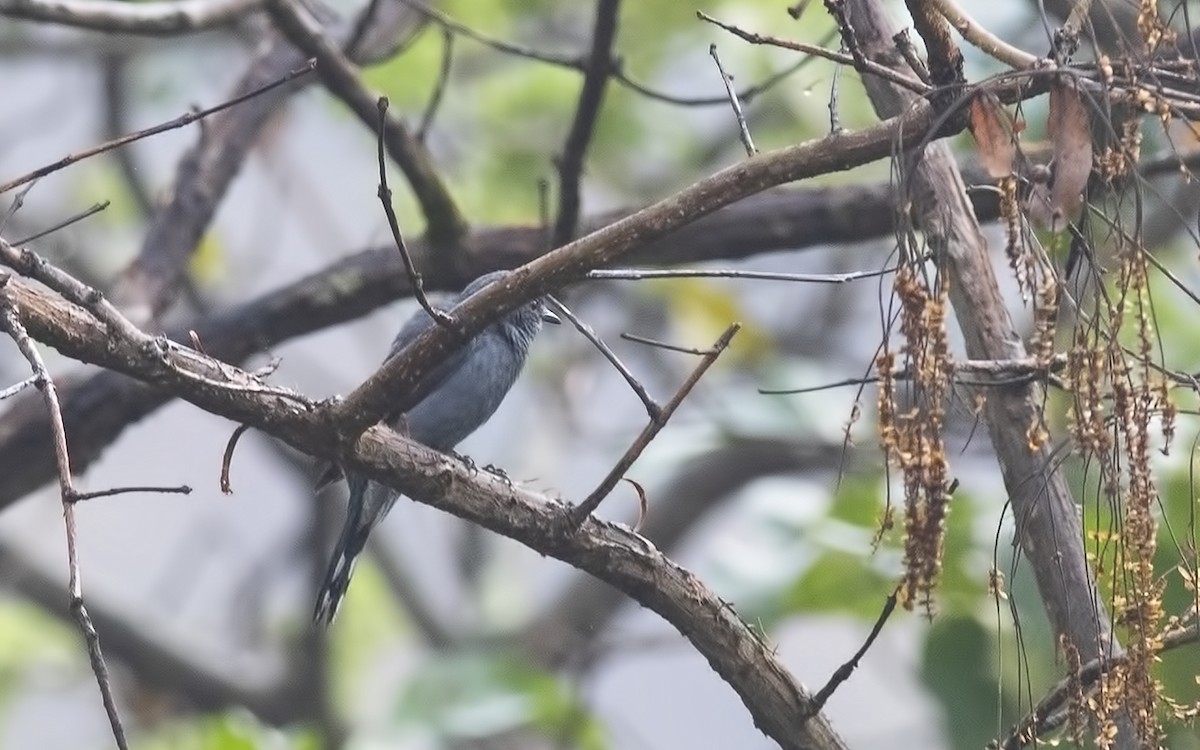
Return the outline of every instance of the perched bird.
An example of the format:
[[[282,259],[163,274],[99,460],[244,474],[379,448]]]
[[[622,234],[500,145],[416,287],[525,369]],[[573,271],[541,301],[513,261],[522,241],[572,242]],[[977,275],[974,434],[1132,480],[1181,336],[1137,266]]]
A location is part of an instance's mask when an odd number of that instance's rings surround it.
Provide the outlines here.
[[[491,418],[522,370],[531,344],[545,322],[559,323],[559,318],[547,309],[542,298],[516,309],[490,325],[428,375],[434,385],[427,395],[406,413],[388,417],[389,426],[438,451],[448,452]],[[363,549],[371,531],[389,511],[399,496],[398,492],[348,471],[349,502],[346,521],[330,562],[314,609],[314,621],[330,624],[347,589],[356,557]],[[401,327],[387,356],[389,360],[435,323],[424,310],[419,310]],[[501,270],[481,276],[467,286],[453,302],[454,306],[509,273]],[[322,478],[331,481],[337,478],[336,467]],[[319,480],[318,487],[329,482]]]

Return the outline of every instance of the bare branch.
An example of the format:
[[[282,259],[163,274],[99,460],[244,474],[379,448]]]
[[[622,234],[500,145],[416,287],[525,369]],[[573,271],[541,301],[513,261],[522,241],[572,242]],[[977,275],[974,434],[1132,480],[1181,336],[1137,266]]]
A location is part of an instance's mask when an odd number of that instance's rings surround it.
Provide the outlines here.
[[[1015,68],[1020,70],[1049,65],[1052,61],[1040,58],[1013,46],[994,35],[972,18],[952,0],[929,0],[932,4],[968,42],[990,56]]]
[[[581,334],[591,342],[622,376],[641,401],[651,421],[657,419],[662,409],[648,393],[645,387],[639,380],[605,343],[598,337],[593,329],[558,299],[552,296],[548,296],[548,300],[568,319]]]
[[[702,349],[691,347],[686,347],[675,345],[626,332],[622,332],[620,338],[653,347],[669,351],[700,356],[707,354],[712,351],[711,348],[707,349]]]
[[[733,85],[733,77],[726,73],[718,55],[716,44],[712,43],[709,47],[709,54],[713,59],[721,76],[731,106],[734,113],[742,143],[748,157],[754,156],[758,151],[753,142],[747,122]]]
[[[433,320],[442,325],[452,325],[452,320],[446,313],[431,306],[424,292],[422,277],[416,268],[402,235],[392,201],[392,193],[387,183],[384,133],[387,126],[387,118],[388,98],[380,97],[377,103],[378,114],[377,153],[379,180],[377,195],[383,207],[388,224],[405,269],[414,296],[422,308]]]
[[[571,523],[577,527],[595,511],[649,444],[665,426],[678,407],[691,391],[699,380],[727,347],[740,328],[740,324],[733,322],[718,339],[671,399],[651,420],[594,491],[578,505],[570,510]]]
[[[751,44],[775,46],[823,58],[840,64],[854,67],[864,73],[868,73],[896,84],[916,93],[923,94],[928,92],[929,86],[916,79],[911,78],[872,61],[868,59],[856,60],[855,56],[833,51],[817,46],[744,31],[736,26],[724,23],[698,10],[697,17],[726,31]]]
[[[558,161],[559,177],[559,206],[552,237],[552,247],[562,246],[575,236],[580,213],[580,186],[585,158],[599,114],[612,65],[612,50],[617,31],[619,0],[597,0],[595,21],[592,34],[592,46],[585,63],[584,79],[571,128]]]
[[[74,492],[71,497],[72,502],[79,502],[125,494],[142,493],[157,494],[182,494],[186,495],[192,493],[192,487],[185,485],[178,486],[131,486],[111,488],[103,490],[87,492]]]
[[[186,699],[190,707],[200,711],[214,711],[235,707],[249,711],[265,722],[282,725],[307,719],[303,711],[304,703],[297,694],[300,687],[287,673],[268,680],[261,670],[228,674],[218,669],[218,662],[193,641],[171,638],[139,621],[127,618],[121,609],[93,593],[89,598],[89,612],[98,630],[104,633],[106,653],[128,666],[145,684],[174,693]],[[74,617],[62,594],[62,583],[9,545],[0,544],[0,565],[7,573],[6,580],[25,597],[60,619],[74,623]]]
[[[141,325],[152,324],[173,302],[186,277],[186,268],[228,188],[264,128],[286,99],[312,80],[303,77],[216,116],[201,132],[197,143],[180,159],[165,205],[153,215],[136,259],[125,269],[111,294],[124,311]],[[235,95],[253,91],[302,65],[306,60],[283,38],[267,35],[234,89]],[[421,27],[417,14],[379,14],[380,21],[372,25],[369,42],[355,55],[358,62],[374,59],[371,55],[391,53],[387,40],[413,34]],[[330,21],[331,32],[339,39],[349,37],[353,26]]]
[[[143,334],[94,288],[87,285],[46,261],[31,250],[15,248],[5,240],[0,239],[0,263],[42,283],[68,300],[90,312],[111,331],[113,335],[143,344],[150,339]]]
[[[813,696],[814,710],[820,711],[832,695],[851,675],[875,641],[893,612],[897,602],[898,589],[888,596],[881,611],[863,644],[850,660],[841,665],[822,688]]]
[[[893,231],[892,188],[880,185],[774,190],[738,202],[635,251],[639,261],[655,264],[737,258],[783,249],[796,251],[836,242],[851,242],[880,237]],[[267,347],[356,318],[411,292],[404,269],[393,245],[349,255],[322,270],[234,308],[186,322],[168,332],[169,340],[187,342],[221,360],[236,364]],[[110,372],[101,372],[69,387],[60,381],[66,425],[72,437],[72,464],[78,472],[90,465],[125,428],[166,403],[171,396]],[[51,435],[37,405],[19,399],[0,422],[0,509],[54,478]],[[441,290],[460,289],[472,278],[499,264],[511,268],[547,252],[542,227],[489,227],[473,231],[467,244],[472,248],[459,277],[437,273],[437,265],[424,261],[432,250],[422,237],[410,244],[416,264],[430,270],[424,278]],[[994,218],[999,210],[989,194],[976,193],[978,211]],[[599,229],[630,214],[624,211],[588,219],[587,228]]]
[[[381,115],[378,105],[379,97],[368,90],[359,79],[352,63],[328,37],[320,25],[293,0],[268,0],[267,9],[280,30],[297,48],[319,60],[318,75],[331,93],[343,101],[372,132],[376,130]],[[466,229],[466,223],[436,169],[429,153],[402,122],[392,117],[384,117],[382,132],[389,154],[404,172],[423,211],[428,224],[427,231],[433,243],[455,248]]]
[[[0,289],[0,301],[14,308],[29,331],[68,356],[86,359],[165,388],[212,413],[253,426],[306,453],[338,462],[390,487],[403,489],[406,495],[517,540],[536,551],[567,562],[621,589],[675,626],[709,662],[715,671],[739,694],[758,727],[787,750],[835,749],[845,747],[820,714],[809,718],[811,698],[748,627],[698,579],[629,530],[588,517],[575,531],[568,530],[569,509],[560,503],[469,469],[458,462],[378,426],[369,430],[354,444],[333,452],[338,443],[333,426],[313,403],[300,407],[277,396],[240,389],[211,389],[197,383],[228,369],[199,356],[176,359],[174,351],[165,353],[173,366],[164,368],[154,355],[120,340],[114,341],[89,316],[16,278]],[[247,384],[254,381],[248,373],[234,374]],[[181,377],[182,369],[191,369],[193,378]]]
[[[221,469],[219,479],[219,486],[222,493],[228,495],[233,493],[230,475],[232,459],[239,441],[242,436],[250,429],[248,425],[242,424],[237,427],[231,435],[222,454],[222,458]]]
[[[60,170],[79,161],[163,132],[180,128],[261,95],[312,71],[315,65],[312,60],[307,63],[260,87],[207,109],[187,113],[167,122],[114,139],[94,147],[67,156],[57,161],[0,185],[0,193],[6,192],[14,188]],[[123,2],[119,2],[123,6],[129,5]]]
[[[454,37],[450,30],[442,27],[442,55],[438,78],[435,83],[430,99],[422,116],[421,121],[416,133],[416,139],[424,145],[449,83],[453,61],[454,45]]]
[[[827,284],[841,284],[860,279],[873,278],[893,273],[896,268],[891,267],[876,271],[849,272],[828,274],[814,274],[754,271],[737,269],[599,269],[588,272],[587,279],[640,280],[671,278],[725,278],[748,279]]]
[[[463,331],[454,337],[441,326],[426,331],[408,347],[406,356],[393,358],[343,401],[330,407],[330,418],[341,426],[346,440],[352,440],[364,429],[379,420],[386,411],[408,409],[424,395],[418,387],[430,369],[485,326],[487,321],[547,293],[595,268],[618,260],[641,244],[657,238],[719,208],[769,187],[889,154],[898,139],[902,145],[913,145],[930,126],[929,109],[919,106],[904,115],[862,131],[833,134],[818,140],[766,153],[718,172],[627,218],[551,252],[516,271],[502,284],[493,284],[461,305],[453,312]]]
[[[1096,689],[1101,677],[1127,660],[1125,656],[1098,658],[1080,666],[1077,674],[1069,676],[1056,683],[1038,703],[1036,707],[1017,724],[1003,742],[996,740],[991,744],[1004,750],[1019,750],[1057,728],[1061,723],[1056,724],[1055,719],[1064,715],[1059,711],[1071,699],[1074,687],[1081,686],[1086,694]],[[1161,644],[1155,653],[1160,653],[1200,641],[1200,627],[1194,624],[1186,627],[1180,627],[1162,633]]]
[[[1047,363],[1031,357],[1011,360],[968,360],[951,363],[953,380],[959,384],[977,386],[1007,386],[1023,384],[1046,379],[1066,366],[1067,359],[1065,354],[1057,354]],[[760,388],[759,393],[769,395],[787,395],[808,393],[840,387],[861,385],[878,382],[878,376],[852,378],[820,385],[790,389],[774,389]],[[909,380],[912,374],[907,368],[896,368],[889,376],[895,380]]]
[[[59,485],[65,526],[69,583],[68,588],[71,612],[84,637],[89,659],[116,744],[120,750],[128,749],[123,726],[117,710],[107,667],[101,649],[99,637],[84,604],[81,577],[76,540],[74,505],[76,494],[72,482],[72,476],[67,447],[67,440],[56,389],[39,351],[22,324],[16,304],[4,294],[5,287],[13,283],[11,275],[0,275],[0,326],[14,341],[34,372],[35,384],[42,393],[55,438],[54,443]]]
[[[0,15],[15,19],[46,22],[103,32],[152,36],[172,36],[230,24],[260,9],[264,0],[158,0],[142,3],[130,3],[117,0],[0,0]]]
[[[0,391],[0,400],[2,400],[15,396],[31,385],[35,384],[37,379],[36,376],[31,376],[24,380],[6,388]]]
[[[1055,632],[1067,636],[1086,661],[1121,652],[1087,561],[1075,500],[1047,445],[1033,445],[1027,435],[1031,425],[1038,424],[1044,395],[1037,383],[990,390],[984,403],[987,425],[1016,520],[1016,537],[1033,567],[1041,597]],[[944,141],[907,154],[903,163],[905,193],[899,204],[913,206],[913,220],[938,260],[939,266],[948,276],[949,297],[970,358],[981,360],[1019,359],[1026,356],[999,289],[988,248],[968,200],[961,175]],[[878,0],[861,0],[852,5],[856,34],[867,55],[903,69],[904,63],[891,42],[895,32]],[[863,80],[876,112],[883,118],[906,110],[912,103],[912,94],[879,78],[867,77]]]
[[[11,244],[19,246],[32,242],[80,221],[84,220],[108,208],[111,202],[106,200],[92,205],[92,206],[53,225],[26,237],[16,240]]]

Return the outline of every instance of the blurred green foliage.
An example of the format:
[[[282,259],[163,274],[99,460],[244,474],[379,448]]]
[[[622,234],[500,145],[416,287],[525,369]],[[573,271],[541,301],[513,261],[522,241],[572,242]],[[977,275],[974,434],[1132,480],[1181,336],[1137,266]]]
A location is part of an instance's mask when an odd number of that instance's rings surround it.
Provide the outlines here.
[[[435,656],[410,681],[399,702],[397,712],[401,727],[435,738],[440,746],[452,747],[455,740],[489,737],[523,729],[533,729],[547,738],[581,750],[603,750],[608,747],[607,735],[601,723],[592,716],[568,683],[548,673],[534,668],[517,656],[495,651],[467,651]]]
[[[243,712],[233,711],[174,723],[166,727],[154,730],[134,743],[135,750],[319,750],[323,746],[318,736],[310,730],[281,730],[265,726]]]
[[[985,491],[966,482],[952,500],[935,618],[925,628],[919,677],[943,710],[945,730],[955,748],[979,747],[1008,728],[1038,699],[1060,670],[1028,566],[1011,559],[1011,522],[1002,522],[1003,491]],[[816,483],[785,478],[746,489],[751,542],[713,552],[711,579],[746,619],[768,632],[792,618],[837,614],[873,623],[901,571],[903,508],[896,482],[877,465]],[[538,222],[538,180],[551,179],[575,109],[582,77],[578,72],[504,55],[467,38],[455,39],[453,74],[431,136],[453,192],[472,222]],[[429,654],[395,699],[388,733],[418,735],[442,747],[464,738],[527,728],[585,750],[610,746],[603,722],[589,712],[573,686],[504,652]],[[728,105],[679,109],[610,82],[587,163],[589,210],[637,204],[742,158]],[[695,17],[695,6],[673,0],[623,2],[617,50],[630,77],[657,90],[685,96],[720,97],[725,92],[706,49],[715,42],[739,89],[759,82],[795,62],[795,53],[743,44]],[[411,635],[377,568],[361,564],[331,642],[336,703],[351,714],[380,651]],[[445,0],[442,11],[486,35],[573,59],[585,51],[593,4],[532,0]],[[1166,611],[1182,612],[1197,599],[1173,568],[1195,565],[1194,421],[1181,420],[1180,438],[1160,484],[1163,524],[1157,563],[1165,578]],[[86,670],[75,633],[27,606],[5,605],[0,612],[0,706],[8,706],[32,670]],[[761,149],[796,143],[826,132],[831,66],[815,61],[746,106],[756,141]],[[138,750],[307,750],[321,746],[312,732],[270,730],[236,711],[186,720],[139,736]],[[719,284],[694,280],[644,286],[641,292],[662,298],[680,343],[704,347],[732,320],[747,320],[742,301]],[[728,431],[742,436],[839,435],[842,422],[829,416],[842,405],[824,395],[775,401],[755,396],[718,416]],[[444,40],[432,25],[401,55],[367,71],[366,77],[410,123],[418,122],[439,80]],[[750,29],[815,42],[834,27],[819,7],[792,23],[777,0],[702,3],[705,12]],[[1168,282],[1154,278],[1155,318],[1175,368],[1200,372],[1200,338],[1193,335],[1195,307]],[[1096,472],[1067,461],[1097,562],[1111,571],[1113,546],[1105,544],[1114,512],[1096,499]],[[750,322],[723,361],[758,373],[787,371],[768,333]],[[1185,702],[1199,699],[1200,649],[1182,648],[1164,657],[1159,673],[1170,694]],[[854,74],[841,76],[840,116],[848,128],[874,121]],[[79,192],[110,197],[124,193],[112,167],[90,168]],[[194,260],[193,273],[204,276],[219,272],[223,244],[211,238]],[[1067,397],[1051,392],[1049,422],[1059,433],[1065,425]],[[996,601],[986,589],[991,566],[1008,574],[1006,598]],[[897,527],[875,540],[890,495]],[[1190,732],[1173,727],[1172,747],[1198,747]],[[882,164],[824,183],[886,175]],[[396,198],[409,223],[419,215],[405,189]],[[116,201],[104,220],[130,220],[116,208],[131,202]],[[1013,625],[1009,604],[1021,615],[1020,633]],[[859,425],[859,441],[870,440],[870,425]]]

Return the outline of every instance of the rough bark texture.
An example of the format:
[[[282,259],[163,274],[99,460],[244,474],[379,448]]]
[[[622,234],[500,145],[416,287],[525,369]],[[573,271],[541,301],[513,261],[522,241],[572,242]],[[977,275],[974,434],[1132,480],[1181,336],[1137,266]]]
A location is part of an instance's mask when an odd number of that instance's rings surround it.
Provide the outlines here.
[[[1069,636],[1085,661],[1120,651],[1085,557],[1077,505],[1047,446],[1032,450],[1026,433],[1038,421],[1043,397],[1040,384],[1030,383],[1017,386],[987,389],[985,418],[1015,516],[1018,541],[1035,574],[1040,593],[1055,632]],[[961,174],[945,142],[927,145],[908,174],[915,221],[949,278],[950,298],[970,359],[1015,359],[1027,356],[1003,301],[986,242],[968,198]],[[876,0],[853,0],[847,4],[858,42],[869,58],[906,72],[909,68],[891,42],[896,29]],[[910,110],[914,96],[884,81],[867,76],[863,81],[878,115],[885,118]]]
[[[308,454],[335,460],[419,501],[509,537],[541,553],[563,561],[609,583],[671,623],[706,658],[715,672],[738,693],[758,727],[786,750],[831,750],[845,747],[821,714],[812,715],[812,699],[777,659],[770,644],[763,642],[736,614],[730,605],[711,592],[695,575],[674,563],[645,539],[624,527],[589,517],[578,529],[570,528],[568,506],[473,469],[378,426],[368,429],[353,446],[341,446],[334,426],[324,419],[320,405],[280,389],[267,388],[250,375],[205,356],[141,335],[131,340],[111,332],[84,311],[20,279],[0,274],[0,295],[13,305],[31,335],[72,358],[101,365],[169,391],[211,413],[253,426]]]

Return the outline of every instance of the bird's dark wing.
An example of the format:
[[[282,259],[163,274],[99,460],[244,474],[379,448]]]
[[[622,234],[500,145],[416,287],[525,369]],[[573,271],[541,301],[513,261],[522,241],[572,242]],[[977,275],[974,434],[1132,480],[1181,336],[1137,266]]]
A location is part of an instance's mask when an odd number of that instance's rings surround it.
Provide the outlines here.
[[[381,365],[387,363],[435,323],[423,310],[419,310],[406,321],[394,339],[388,354]],[[468,343],[431,371],[427,376],[431,386],[429,392],[435,390],[456,370],[462,365],[470,344]],[[330,462],[321,462],[317,467],[317,477],[314,482],[314,488],[319,491],[344,477],[344,472],[338,464]],[[386,413],[383,420],[390,425],[395,426],[399,413]]]
[[[436,324],[423,310],[419,310],[402,327],[393,341],[390,351],[383,364],[388,362],[399,354],[429,328]],[[461,367],[471,346],[471,341],[453,352],[449,357],[428,373],[422,381],[423,386],[427,385],[426,394],[431,393],[439,388],[451,374]],[[399,413],[390,412],[385,415],[384,421],[390,425],[395,426]]]
[[[314,482],[314,489],[319,492],[340,479],[345,475],[340,465],[333,462],[321,461],[316,465],[317,473],[317,477]]]

